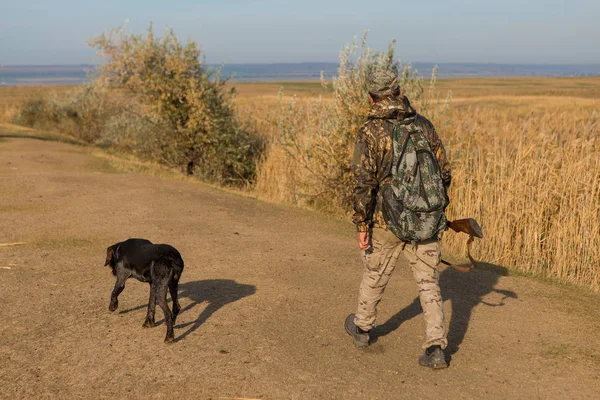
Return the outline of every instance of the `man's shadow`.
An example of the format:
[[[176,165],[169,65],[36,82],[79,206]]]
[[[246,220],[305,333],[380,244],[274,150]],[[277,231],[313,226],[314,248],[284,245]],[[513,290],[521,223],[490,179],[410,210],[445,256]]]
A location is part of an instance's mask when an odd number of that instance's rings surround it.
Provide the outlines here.
[[[517,298],[517,294],[511,291],[494,288],[498,281],[499,276],[508,276],[508,270],[504,267],[479,262],[479,267],[467,273],[459,272],[450,267],[441,272],[439,280],[443,301],[451,300],[452,313],[450,321],[446,321],[448,328],[448,347],[445,352],[448,358],[457,352],[465,337],[467,332],[473,308],[480,303],[492,307],[503,306],[506,298]],[[403,323],[423,313],[418,295],[412,303],[400,311],[383,324],[373,329],[371,337],[372,342],[376,342],[378,337],[385,336],[399,328]],[[492,303],[487,302],[482,299],[492,292],[503,295],[499,301]]]
[[[186,328],[188,329],[176,338],[176,341],[183,339],[196,330],[217,311],[227,304],[232,303],[245,297],[252,295],[257,291],[254,285],[241,284],[229,279],[212,279],[210,280],[205,280],[186,282],[179,285],[178,295],[179,299],[186,298],[190,299],[192,302],[180,310],[179,316],[188,311],[205,302],[208,303],[204,309],[194,321],[178,324],[175,328]],[[140,309],[147,307],[147,303],[127,310],[121,311],[121,315]],[[158,321],[156,325],[162,324],[164,320]],[[167,301],[171,302],[170,297]]]

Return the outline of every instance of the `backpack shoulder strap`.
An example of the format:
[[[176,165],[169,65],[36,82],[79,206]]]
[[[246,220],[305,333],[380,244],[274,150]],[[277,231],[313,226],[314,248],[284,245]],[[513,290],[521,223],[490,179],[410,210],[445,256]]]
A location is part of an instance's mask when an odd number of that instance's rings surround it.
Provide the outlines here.
[[[406,124],[400,121],[396,121],[394,124],[394,135],[393,139],[394,153],[397,158],[401,157],[405,150],[411,133],[407,127]]]

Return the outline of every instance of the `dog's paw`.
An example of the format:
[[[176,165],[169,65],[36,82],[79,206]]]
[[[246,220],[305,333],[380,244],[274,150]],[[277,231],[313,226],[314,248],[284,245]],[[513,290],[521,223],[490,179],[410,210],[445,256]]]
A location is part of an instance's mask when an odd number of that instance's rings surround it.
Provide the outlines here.
[[[174,342],[174,337],[171,337],[167,336],[164,341],[165,344],[173,344]]]
[[[118,301],[114,301],[116,302],[111,302],[109,306],[109,311],[114,312],[118,307]]]
[[[149,319],[146,319],[142,326],[144,328],[152,328],[156,326],[156,325],[154,321]]]

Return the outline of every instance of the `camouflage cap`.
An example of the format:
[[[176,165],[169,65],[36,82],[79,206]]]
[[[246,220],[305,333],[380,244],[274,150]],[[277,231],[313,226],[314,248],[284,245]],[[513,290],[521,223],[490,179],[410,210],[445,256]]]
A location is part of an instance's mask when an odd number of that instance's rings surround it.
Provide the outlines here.
[[[396,73],[390,70],[382,70],[371,73],[368,79],[368,91],[372,94],[381,97],[390,96],[395,90],[399,88],[398,83],[398,78]]]

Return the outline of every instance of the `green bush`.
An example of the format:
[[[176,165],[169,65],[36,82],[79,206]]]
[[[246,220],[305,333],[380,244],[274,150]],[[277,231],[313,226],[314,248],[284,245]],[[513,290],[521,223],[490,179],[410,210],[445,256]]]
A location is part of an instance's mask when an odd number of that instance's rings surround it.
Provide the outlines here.
[[[21,106],[19,111],[15,116],[13,120],[14,123],[34,128],[46,129],[51,128],[55,128],[60,121],[61,117],[54,102],[48,97],[40,95],[36,95],[25,101]]]
[[[126,34],[122,27],[92,39],[90,45],[96,48],[105,62],[90,83],[79,87],[64,96],[35,97],[23,104],[14,122],[28,126],[62,131],[86,142],[128,150],[144,158],[182,169],[204,179],[230,185],[246,185],[255,180],[256,164],[264,146],[261,138],[252,130],[238,122],[232,104],[233,90],[225,90],[226,79],[221,78],[220,71],[207,70],[200,62],[202,54],[194,42],[181,44],[171,29],[163,38],[155,37],[151,26],[146,36]]]
[[[98,49],[101,57],[106,60],[96,81],[107,87],[120,90],[127,96],[133,97],[139,105],[139,113],[145,123],[151,123],[157,128],[150,133],[145,143],[138,143],[142,152],[168,165],[186,168],[190,172],[209,180],[229,184],[247,183],[254,180],[256,160],[262,149],[261,141],[237,121],[231,101],[233,92],[224,90],[227,79],[221,78],[220,72],[207,70],[200,60],[202,54],[197,45],[191,41],[184,45],[177,38],[171,29],[161,38],[155,37],[151,26],[146,36],[126,34],[123,28],[114,29],[91,40],[90,45]],[[139,139],[139,135],[144,133],[138,131],[135,136]]]
[[[433,72],[428,93],[424,89],[424,79],[409,65],[404,66],[398,61],[394,61],[394,50],[395,40],[391,42],[387,52],[374,52],[367,45],[366,33],[359,47],[356,41],[345,47],[340,56],[340,65],[337,76],[333,78],[333,103],[317,98],[308,106],[298,106],[295,100],[286,103],[280,100],[280,109],[276,119],[278,132],[276,146],[282,148],[294,164],[285,171],[292,171],[292,176],[287,178],[289,194],[288,200],[294,203],[305,203],[318,208],[336,212],[348,209],[351,198],[353,183],[351,171],[351,159],[356,131],[365,122],[370,105],[367,95],[367,79],[371,72],[380,69],[393,69],[399,72],[401,89],[420,113],[437,123],[447,109],[450,92],[445,100],[441,100],[435,91],[437,68]],[[260,176],[267,180],[277,179],[277,174],[284,174],[273,166],[269,166],[273,176]]]
[[[127,107],[119,101],[106,90],[97,84],[87,84],[76,88],[64,95],[60,96],[53,94],[45,96],[36,96],[28,100],[21,106],[20,111],[14,118],[15,123],[40,129],[57,130],[92,144],[102,137],[106,122],[114,116],[126,112]]]

